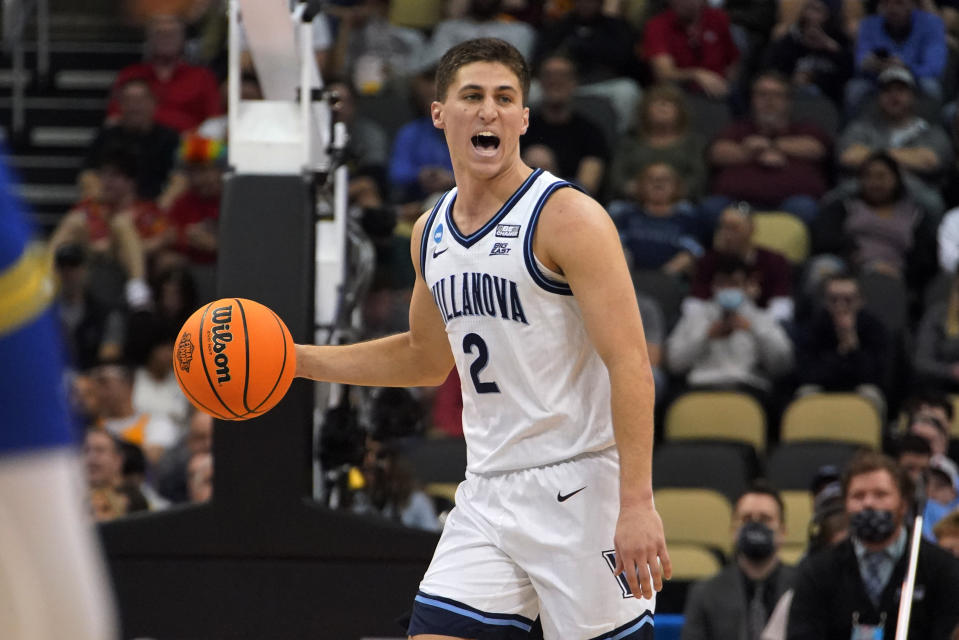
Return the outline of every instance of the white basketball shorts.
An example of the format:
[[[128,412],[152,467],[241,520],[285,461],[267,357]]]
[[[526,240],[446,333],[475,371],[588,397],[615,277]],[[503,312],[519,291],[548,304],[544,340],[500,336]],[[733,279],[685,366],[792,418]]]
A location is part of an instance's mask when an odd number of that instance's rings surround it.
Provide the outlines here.
[[[600,452],[585,454],[561,463],[507,473],[480,476],[469,473],[456,492],[456,507],[451,511],[432,560],[416,596],[408,633],[502,640],[526,639],[536,617],[540,615],[545,640],[652,640],[654,600],[633,597],[623,576],[614,574],[613,540],[619,509],[619,464],[615,447]]]

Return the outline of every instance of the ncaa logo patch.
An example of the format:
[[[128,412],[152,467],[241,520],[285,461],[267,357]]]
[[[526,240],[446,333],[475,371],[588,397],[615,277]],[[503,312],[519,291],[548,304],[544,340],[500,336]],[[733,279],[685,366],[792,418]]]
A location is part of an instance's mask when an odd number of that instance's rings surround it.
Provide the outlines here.
[[[490,256],[499,255],[505,255],[509,254],[510,250],[509,244],[504,242],[502,243],[498,242],[493,245],[491,252],[489,254]]]
[[[495,236],[498,237],[514,238],[518,237],[520,229],[520,225],[510,224],[499,224],[496,229]]]
[[[444,228],[442,223],[439,223],[435,229],[433,236],[434,243],[440,243],[443,237],[444,233]]]

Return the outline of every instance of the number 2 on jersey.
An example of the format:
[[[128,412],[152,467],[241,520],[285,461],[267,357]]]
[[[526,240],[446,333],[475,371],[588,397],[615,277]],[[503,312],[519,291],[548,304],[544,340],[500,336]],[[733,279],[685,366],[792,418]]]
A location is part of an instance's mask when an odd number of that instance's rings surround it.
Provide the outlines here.
[[[463,343],[464,352],[468,354],[472,354],[475,346],[477,352],[477,356],[470,367],[470,375],[477,393],[499,393],[498,385],[494,382],[482,382],[479,377],[483,369],[487,366],[489,358],[488,348],[482,337],[475,333],[469,333],[464,336]]]

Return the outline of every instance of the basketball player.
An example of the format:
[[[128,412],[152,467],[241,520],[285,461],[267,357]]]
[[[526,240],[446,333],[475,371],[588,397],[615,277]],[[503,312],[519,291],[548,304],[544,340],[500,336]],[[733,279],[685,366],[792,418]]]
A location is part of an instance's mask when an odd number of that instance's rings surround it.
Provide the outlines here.
[[[0,163],[0,360],[5,370],[0,376],[0,577],[0,638],[40,640],[74,639],[85,640],[108,640],[115,637],[113,611],[102,565],[92,535],[89,515],[84,513],[82,479],[78,453],[68,423],[66,403],[62,390],[59,328],[49,306],[54,292],[49,257],[44,249],[28,245],[29,231],[23,215],[12,199],[6,171]]]
[[[529,71],[520,53],[500,39],[476,39],[451,48],[437,67],[437,100],[430,105],[434,125],[445,132],[457,183],[414,226],[411,252],[417,275],[412,297],[409,333],[349,346],[297,346],[297,375],[317,380],[380,386],[440,385],[455,362],[463,382],[463,422],[468,454],[467,475],[415,600],[409,635],[417,640],[448,638],[526,638],[534,618],[541,616],[545,638],[569,640],[653,638],[654,594],[671,573],[661,521],[653,505],[651,481],[653,381],[635,295],[615,228],[605,211],[588,196],[548,173],[528,167],[520,160],[519,137],[527,130]]]

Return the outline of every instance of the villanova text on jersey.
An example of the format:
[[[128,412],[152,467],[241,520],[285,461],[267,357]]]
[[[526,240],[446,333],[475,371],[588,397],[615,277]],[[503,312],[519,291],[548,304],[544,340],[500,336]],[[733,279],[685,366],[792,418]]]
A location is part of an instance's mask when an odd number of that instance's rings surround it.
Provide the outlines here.
[[[473,273],[453,274],[440,278],[432,287],[433,297],[442,313],[445,323],[462,316],[489,316],[529,324],[525,315],[516,282],[490,274]]]

